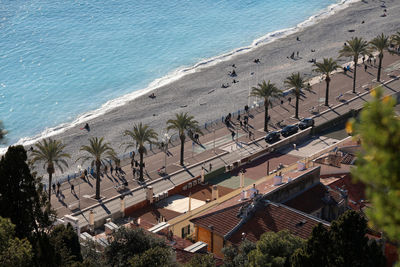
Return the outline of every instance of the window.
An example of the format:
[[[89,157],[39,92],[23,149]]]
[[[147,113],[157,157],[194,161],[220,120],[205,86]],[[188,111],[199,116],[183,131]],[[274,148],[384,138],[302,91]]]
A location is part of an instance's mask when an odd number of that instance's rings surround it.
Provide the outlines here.
[[[182,238],[184,238],[190,234],[190,225],[185,226],[187,227],[183,227],[181,231],[182,231]]]

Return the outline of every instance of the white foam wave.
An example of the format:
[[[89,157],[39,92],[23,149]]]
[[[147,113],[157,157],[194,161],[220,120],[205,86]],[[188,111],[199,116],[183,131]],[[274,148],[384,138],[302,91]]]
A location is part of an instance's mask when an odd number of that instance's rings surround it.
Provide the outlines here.
[[[253,41],[251,46],[241,47],[227,53],[203,60],[192,66],[188,67],[183,67],[175,70],[163,77],[156,79],[148,85],[148,87],[141,89],[106,102],[98,109],[81,114],[73,121],[68,123],[64,123],[52,128],[47,128],[42,132],[32,137],[25,137],[20,139],[16,144],[19,145],[29,146],[37,142],[42,139],[50,137],[61,133],[71,128],[75,127],[102,115],[114,109],[114,108],[122,106],[135,99],[153,90],[178,80],[184,76],[195,72],[201,69],[215,65],[221,62],[226,61],[237,55],[249,52],[262,45],[268,44],[274,41],[292,34],[317,23],[321,20],[326,18],[334,14],[338,11],[343,10],[353,3],[359,2],[361,0],[343,0],[340,2],[329,6],[294,27],[278,30],[267,34]],[[4,154],[7,148],[0,148],[0,154]]]

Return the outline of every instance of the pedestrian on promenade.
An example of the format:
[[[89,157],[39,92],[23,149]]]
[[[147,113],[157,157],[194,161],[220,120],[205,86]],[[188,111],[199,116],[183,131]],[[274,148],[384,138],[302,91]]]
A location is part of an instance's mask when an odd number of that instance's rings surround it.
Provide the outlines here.
[[[234,140],[235,135],[236,135],[234,131],[231,132],[232,140]]]
[[[246,104],[244,108],[246,113],[250,112],[249,111],[249,106],[247,105]]]
[[[85,168],[84,173],[84,177],[87,178],[88,178],[88,172]]]
[[[76,194],[74,189],[74,185],[72,183],[71,185],[71,193]]]
[[[289,105],[291,102],[291,97],[289,97],[288,99]]]
[[[281,103],[282,106],[284,102],[283,100],[280,101]]]
[[[242,121],[240,119],[239,121],[240,127],[244,126],[243,125]]]
[[[346,76],[347,74],[347,68],[345,67],[343,67],[343,71]]]
[[[56,192],[56,186],[53,182],[52,187],[55,194]]]
[[[368,65],[364,65],[364,69],[366,73],[368,67],[366,66]]]
[[[241,118],[240,113],[239,113],[237,117],[237,121],[240,121]]]
[[[132,169],[133,177],[134,178],[135,178],[136,172],[136,168],[134,168]]]
[[[252,134],[253,133],[249,130],[248,132],[248,136],[251,141]]]
[[[111,174],[112,176],[113,172],[114,169],[112,165],[110,167],[110,171]]]
[[[374,62],[374,67],[376,63],[376,58],[375,56],[373,60]]]
[[[59,195],[60,191],[60,189],[61,185],[59,181],[57,183],[57,195]]]
[[[365,56],[363,56],[362,59],[363,65],[365,61]]]
[[[131,168],[134,168],[134,159],[132,157],[131,162]]]
[[[247,120],[244,120],[244,128],[247,129]]]
[[[212,168],[212,164],[210,162],[209,164],[209,172],[211,172]]]

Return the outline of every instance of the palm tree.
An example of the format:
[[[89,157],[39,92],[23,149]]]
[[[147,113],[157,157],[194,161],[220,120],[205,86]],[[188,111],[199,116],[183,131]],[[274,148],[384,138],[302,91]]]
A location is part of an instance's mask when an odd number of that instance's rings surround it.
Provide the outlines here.
[[[185,131],[190,131],[193,133],[197,133],[202,134],[202,133],[198,125],[198,123],[194,118],[193,116],[187,114],[182,112],[178,114],[175,114],[176,118],[175,119],[171,119],[167,121],[167,131],[171,130],[172,129],[177,130],[181,141],[180,161],[180,165],[184,166],[184,146],[186,135],[185,136]]]
[[[158,134],[152,129],[147,125],[143,125],[142,123],[138,123],[140,124],[135,124],[132,131],[126,130],[124,132],[124,136],[130,136],[132,140],[130,142],[124,143],[126,145],[126,149],[134,147],[138,148],[138,152],[140,156],[140,175],[139,180],[143,182],[143,155],[148,153],[147,152],[145,145],[147,143],[152,144],[156,143],[157,138]]]
[[[357,62],[360,55],[364,55],[368,53],[368,45],[367,41],[363,40],[362,38],[354,37],[350,40],[347,40],[348,45],[344,45],[342,49],[339,51],[340,57],[353,57],[354,66],[353,85],[353,93],[355,93],[356,81]]]
[[[400,31],[397,32],[397,33],[391,36],[391,43],[396,46],[400,46]]]
[[[338,68],[340,67],[337,63],[336,61],[335,61],[331,58],[328,59],[324,57],[323,62],[317,62],[313,65],[317,68],[313,70],[322,74],[325,75],[326,87],[325,102],[325,106],[329,106],[328,102],[329,92],[329,85],[331,80],[330,75],[330,73],[334,71]]]
[[[89,139],[90,145],[85,145],[81,146],[80,151],[85,151],[91,155],[80,156],[77,160],[82,160],[82,164],[86,162],[87,160],[91,160],[92,162],[91,164],[96,166],[96,192],[95,199],[100,199],[100,168],[103,163],[103,160],[107,159],[116,160],[116,155],[114,151],[111,147],[109,143],[104,142],[104,138],[93,137]]]
[[[294,87],[295,91],[296,101],[295,118],[299,119],[298,114],[298,110],[299,100],[301,93],[301,89],[306,87],[305,81],[303,77],[301,76],[299,72],[297,73],[292,73],[292,75],[286,78],[286,79],[284,82],[289,88]]]
[[[65,145],[60,142],[62,141],[54,140],[50,138],[48,140],[44,139],[43,142],[39,142],[39,143],[35,145],[35,149],[33,150],[31,155],[33,156],[32,162],[34,163],[38,161],[44,162],[43,168],[47,167],[47,172],[49,176],[48,183],[48,192],[49,198],[48,207],[50,210],[51,202],[51,198],[52,176],[55,171],[55,165],[63,172],[62,164],[63,165],[68,168],[68,164],[64,158],[70,158],[70,154],[63,152]]]
[[[378,58],[379,56],[379,63],[378,68],[377,81],[380,82],[381,71],[382,65],[383,56],[384,56],[383,52],[388,49],[390,44],[389,40],[389,36],[386,36],[382,33],[383,34],[379,35],[370,41],[370,45],[372,50],[374,51],[378,51],[379,53]]]
[[[266,84],[265,79],[263,82],[258,84],[258,87],[252,87],[252,90],[250,96],[252,96],[259,97],[264,99],[265,114],[264,123],[264,131],[268,132],[268,107],[271,106],[271,102],[272,98],[276,98],[280,96],[282,93],[282,91],[278,89],[275,85],[269,81]]]

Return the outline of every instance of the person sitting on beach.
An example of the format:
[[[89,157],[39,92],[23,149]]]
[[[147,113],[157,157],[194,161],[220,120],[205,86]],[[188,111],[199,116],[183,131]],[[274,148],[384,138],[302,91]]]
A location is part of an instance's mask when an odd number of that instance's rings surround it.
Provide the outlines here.
[[[315,52],[316,50],[315,49],[311,49],[311,52]]]
[[[233,70],[230,75],[233,77],[237,76],[236,72],[234,71],[236,70]]]
[[[153,99],[156,97],[154,93],[152,93],[149,97]]]
[[[290,57],[292,59],[294,59],[295,52],[293,52]]]
[[[236,68],[236,65],[234,64],[231,65],[233,66],[231,67]]]
[[[90,128],[88,123],[87,122],[83,128],[88,131],[90,131]]]

